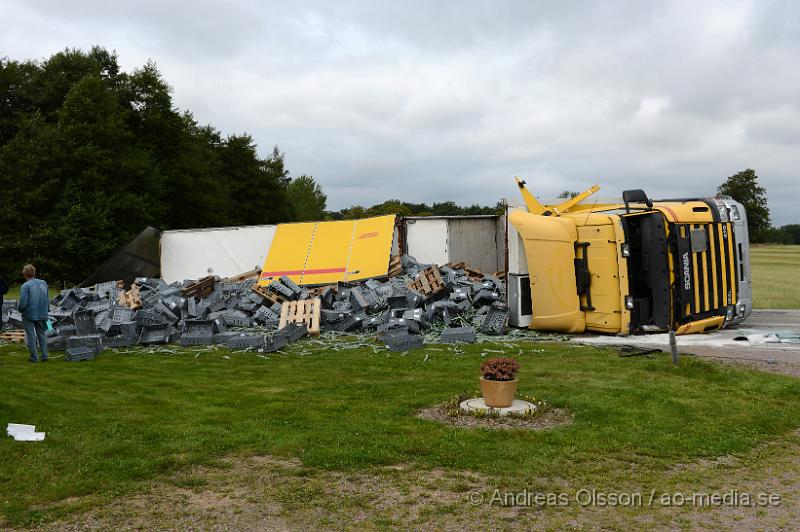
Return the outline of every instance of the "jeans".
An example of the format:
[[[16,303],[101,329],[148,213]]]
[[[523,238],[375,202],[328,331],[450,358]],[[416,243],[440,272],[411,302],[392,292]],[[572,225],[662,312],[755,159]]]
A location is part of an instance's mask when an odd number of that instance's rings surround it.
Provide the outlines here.
[[[31,361],[38,362],[37,345],[37,341],[42,354],[43,361],[48,359],[46,332],[46,324],[45,320],[39,320],[35,321],[24,319],[23,321],[26,337],[26,341],[30,354]]]

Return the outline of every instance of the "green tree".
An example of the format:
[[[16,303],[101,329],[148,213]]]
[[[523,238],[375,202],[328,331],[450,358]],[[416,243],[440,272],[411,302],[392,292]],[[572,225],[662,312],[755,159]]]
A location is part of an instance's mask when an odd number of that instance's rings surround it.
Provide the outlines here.
[[[17,272],[25,262],[35,262],[46,279],[78,282],[148,224],[164,229],[285,222],[295,218],[287,192],[289,180],[282,155],[276,146],[267,158],[258,158],[256,144],[249,135],[232,135],[224,139],[213,126],[198,124],[189,111],[175,109],[169,87],[152,61],[128,74],[121,70],[115,54],[97,46],[89,51],[66,49],[41,62],[0,59],[0,187],[6,200],[0,203],[0,272]]]
[[[753,242],[764,242],[771,226],[770,221],[770,214],[767,201],[766,189],[758,184],[758,177],[754,169],[747,169],[731,176],[723,184],[718,187],[718,195],[728,196],[742,204],[746,210],[750,237]]]
[[[782,226],[779,228],[770,228],[766,234],[765,242],[777,244],[787,244],[796,245],[800,244],[800,224],[791,224]]]
[[[222,172],[226,177],[226,185],[229,190],[231,205],[229,213],[229,223],[236,225],[248,225],[277,223],[294,219],[295,215],[287,194],[287,188],[290,180],[284,164],[284,156],[276,145],[267,159],[259,159],[256,153],[256,145],[249,135],[231,135],[222,145],[220,151],[220,159],[222,163]]]
[[[800,224],[788,224],[790,225],[785,225],[780,228],[781,232],[786,236],[786,243],[789,244],[800,245]]]
[[[316,183],[312,176],[303,175],[289,182],[287,191],[289,200],[294,210],[296,220],[301,221],[306,221],[323,220],[327,198],[319,184]]]

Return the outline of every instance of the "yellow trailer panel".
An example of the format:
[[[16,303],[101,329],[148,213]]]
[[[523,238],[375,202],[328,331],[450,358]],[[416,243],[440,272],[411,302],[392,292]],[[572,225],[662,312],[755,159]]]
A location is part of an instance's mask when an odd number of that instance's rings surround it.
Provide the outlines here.
[[[387,275],[394,233],[395,215],[388,215],[369,219],[283,224],[278,226],[261,274],[259,284],[265,285],[275,278],[286,275],[299,285],[318,285],[335,283],[339,281],[354,281]]]

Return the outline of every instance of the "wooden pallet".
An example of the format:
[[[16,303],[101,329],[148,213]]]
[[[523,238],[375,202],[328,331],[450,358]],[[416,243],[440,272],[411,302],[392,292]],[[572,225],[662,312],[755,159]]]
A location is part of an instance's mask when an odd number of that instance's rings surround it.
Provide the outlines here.
[[[424,270],[422,270],[414,280],[408,284],[409,288],[421,293],[426,296],[430,296],[439,292],[445,288],[439,269],[436,265],[434,265]]]
[[[325,285],[311,288],[307,288],[309,295],[311,298],[320,296],[326,289],[331,288],[335,290],[337,289],[337,285]]]
[[[390,258],[388,270],[388,277],[395,277],[402,274],[402,266],[401,261],[399,256],[391,256]]]
[[[136,309],[141,308],[142,304],[140,293],[138,285],[132,284],[130,290],[119,293],[118,304],[135,310]]]
[[[0,340],[10,343],[25,343],[25,335],[24,331],[15,330],[0,333]]]
[[[448,263],[444,265],[455,270],[463,270],[471,280],[475,281],[482,280],[484,275],[480,269],[474,268],[469,267],[465,262],[460,262],[456,263]]]
[[[261,268],[256,268],[256,269],[223,279],[223,282],[241,282],[259,276],[261,272]]]
[[[259,295],[267,302],[271,304],[277,304],[281,305],[287,300],[283,296],[279,294],[268,289],[268,286],[255,285],[252,287],[252,291]]]
[[[284,302],[282,305],[278,330],[283,329],[287,324],[291,323],[303,325],[307,326],[309,334],[316,336],[320,335],[320,315],[321,303],[319,298],[314,298],[305,300]]]
[[[209,275],[187,285],[185,288],[181,289],[181,295],[184,297],[188,297],[205,298],[213,292],[216,280],[214,276]]]

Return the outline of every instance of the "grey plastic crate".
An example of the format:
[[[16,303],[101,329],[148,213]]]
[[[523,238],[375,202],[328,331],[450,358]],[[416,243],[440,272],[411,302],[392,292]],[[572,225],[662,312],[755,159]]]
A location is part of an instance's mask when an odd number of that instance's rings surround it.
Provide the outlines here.
[[[422,347],[424,343],[423,336],[401,332],[385,336],[383,340],[385,343],[387,348],[393,351],[401,352]]]
[[[217,299],[208,305],[208,312],[217,312],[222,310],[226,308],[224,299]]]
[[[226,332],[221,332],[213,334],[213,343],[219,345],[224,344],[231,338],[237,335],[238,333],[231,331],[224,331]]]
[[[196,319],[192,320],[185,320],[184,334],[190,336],[196,336],[213,335],[214,331],[214,321],[209,319]]]
[[[83,299],[78,293],[77,290],[70,290],[64,293],[60,303],[60,307],[66,310],[72,310],[77,308],[81,306]]]
[[[492,304],[500,299],[500,295],[499,292],[492,291],[484,288],[484,289],[479,290],[473,298],[472,303],[475,307],[488,305]]]
[[[60,323],[65,323],[67,322],[72,323],[72,312],[64,309],[54,308],[49,309],[49,316],[51,319]]]
[[[261,306],[256,312],[253,318],[257,322],[263,323],[269,321],[279,319],[279,314],[274,312],[269,307]]]
[[[156,312],[161,315],[165,320],[171,324],[176,323],[179,319],[174,313],[164,302],[160,301],[156,301],[152,308]]]
[[[111,310],[112,304],[110,300],[104,299],[106,300],[94,301],[86,305],[86,309],[94,311],[96,314],[104,311]]]
[[[195,297],[187,297],[187,305],[186,312],[188,316],[193,318],[201,316],[199,312],[198,305],[197,301]]]
[[[89,310],[75,310],[73,314],[73,322],[75,326],[77,335],[82,336],[95,334],[97,330],[93,311]]]
[[[93,360],[96,356],[95,351],[89,347],[83,346],[79,346],[77,347],[67,348],[66,351],[65,360],[72,362],[80,361]]]
[[[59,335],[63,337],[68,337],[76,335],[76,329],[74,325],[64,324],[60,324],[56,326],[56,330]]]
[[[134,340],[138,338],[138,329],[136,321],[126,321],[118,324],[119,329],[121,335],[134,339]]]
[[[327,324],[331,324],[343,321],[352,314],[351,310],[344,311],[336,310],[325,309],[321,309],[320,313],[322,322]]]
[[[252,323],[252,318],[249,317],[241,313],[226,312],[221,315],[222,322],[227,326],[236,327],[249,327]]]
[[[47,346],[49,351],[58,351],[66,349],[66,337],[55,335],[57,336],[53,336],[47,337]]]
[[[385,332],[394,329],[400,329],[417,333],[421,331],[418,323],[412,320],[408,320],[401,318],[391,318],[385,323],[378,326],[378,332]]]
[[[134,313],[132,309],[126,307],[120,306],[113,306],[111,309],[110,314],[112,321],[116,323],[128,322],[132,321]]]
[[[287,276],[281,276],[279,279],[281,283],[293,292],[295,300],[299,297],[302,292],[302,288],[295,283]]]
[[[496,302],[491,305],[479,328],[480,332],[486,334],[501,335],[506,332],[508,320],[510,312],[507,306],[503,305],[502,303]]]
[[[87,347],[92,349],[97,354],[103,351],[104,347],[103,340],[103,336],[94,334],[96,335],[73,336],[66,339],[66,345],[67,349],[78,347]]]
[[[469,326],[462,326],[464,327],[448,328],[443,329],[439,340],[444,343],[457,343],[461,342],[466,343],[474,343],[476,340],[476,332],[474,328]]]
[[[288,345],[289,341],[285,336],[281,336],[276,334],[272,339],[266,340],[263,347],[258,351],[263,352],[274,352],[279,350]]]
[[[276,332],[275,336],[282,336],[286,338],[290,344],[297,341],[308,334],[308,330],[306,326],[297,324],[289,323],[281,329]]]
[[[179,344],[184,346],[195,345],[208,345],[214,343],[214,320],[186,320],[185,325],[184,332],[179,339]]]
[[[265,344],[265,338],[260,335],[237,334],[226,341],[225,345],[230,348],[237,349],[253,349],[262,348]]]
[[[152,325],[167,323],[163,315],[159,313],[149,309],[140,309],[135,313],[134,321],[141,326]]]
[[[260,303],[255,303],[248,300],[240,300],[237,304],[235,308],[244,312],[251,313],[255,311],[255,309],[259,307]]]
[[[110,348],[127,347],[135,345],[138,343],[138,338],[124,335],[116,335],[104,338],[104,345],[106,348]]]
[[[336,291],[331,287],[325,288],[320,297],[323,309],[331,309],[335,301],[336,295]]]
[[[20,329],[24,329],[24,324],[22,316],[20,312],[16,310],[11,310],[7,315],[8,321],[12,326]]]
[[[170,325],[167,323],[162,323],[160,324],[144,325],[141,330],[139,339],[139,343],[143,345],[164,344],[169,343],[170,335]]]
[[[209,345],[214,344],[214,335],[198,336],[191,336],[181,335],[178,340],[179,345],[184,346],[192,346]]]
[[[366,329],[379,326],[389,322],[390,316],[388,311],[381,312],[382,313],[367,317],[361,321],[361,325],[362,329]]]
[[[406,295],[394,295],[387,298],[387,302],[390,308],[395,309],[404,309],[408,308],[408,301]]]
[[[268,286],[268,289],[274,292],[279,294],[288,299],[292,300],[296,299],[297,294],[294,291],[277,280],[273,280]]]

